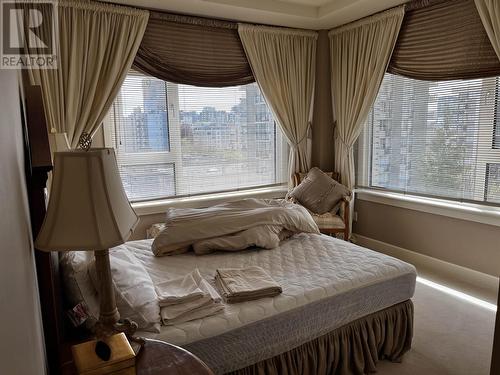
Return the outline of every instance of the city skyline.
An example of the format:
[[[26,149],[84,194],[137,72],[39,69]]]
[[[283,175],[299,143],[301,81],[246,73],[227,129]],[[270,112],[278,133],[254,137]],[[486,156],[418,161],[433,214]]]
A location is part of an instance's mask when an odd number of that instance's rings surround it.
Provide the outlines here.
[[[179,100],[179,110],[184,111],[201,111],[203,107],[210,106],[220,110],[230,111],[232,107],[239,104],[240,99],[244,98],[245,93],[240,86],[233,86],[221,88],[201,87],[188,85],[178,84]],[[127,76],[119,93],[127,98],[123,110],[123,114],[129,114],[133,112],[136,107],[141,107],[144,100],[142,90],[137,89],[140,85],[143,79],[142,75],[131,74]],[[165,84],[165,82],[151,77],[151,81],[156,81]]]
[[[195,109],[192,105],[189,110],[181,108],[181,85],[169,83],[149,77],[143,76],[141,80],[127,80],[114,104],[115,129],[114,133],[118,161],[125,189],[131,200],[203,193],[279,183],[284,181],[282,157],[277,158],[277,153],[283,153],[283,139],[256,83],[237,87],[230,90],[218,89],[227,92],[239,92],[238,96],[233,96],[230,108],[227,103],[217,106],[201,102]],[[134,100],[130,102],[130,93],[135,93]],[[225,95],[214,95],[219,99]]]
[[[362,175],[358,175],[358,179],[369,186],[461,199],[500,200],[499,192],[498,166],[500,161],[489,156],[494,147],[494,137],[496,114],[498,82],[496,78],[461,81],[431,82],[411,79],[390,74],[386,74],[375,102],[369,114],[364,132],[369,134],[369,159],[368,180]],[[361,168],[357,171],[363,174],[366,169]],[[365,143],[360,147],[368,147]],[[365,135],[359,139],[366,139]]]

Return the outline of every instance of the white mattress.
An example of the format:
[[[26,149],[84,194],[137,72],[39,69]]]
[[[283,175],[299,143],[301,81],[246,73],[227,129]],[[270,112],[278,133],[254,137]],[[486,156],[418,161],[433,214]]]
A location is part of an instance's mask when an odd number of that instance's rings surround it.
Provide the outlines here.
[[[283,287],[283,293],[276,297],[228,305],[223,313],[202,319],[173,326],[163,326],[159,334],[144,332],[143,336],[162,340],[184,347],[198,356],[216,373],[229,372],[275,356],[316,338],[359,318],[407,300],[413,296],[415,286],[416,272],[413,266],[397,259],[325,235],[309,234],[298,234],[283,242],[278,248],[271,250],[254,250],[198,256],[187,254],[157,258],[151,254],[151,240],[132,241],[127,244],[147,269],[154,282],[182,276],[197,267],[203,276],[211,281],[217,267],[241,267],[256,265],[265,269]]]

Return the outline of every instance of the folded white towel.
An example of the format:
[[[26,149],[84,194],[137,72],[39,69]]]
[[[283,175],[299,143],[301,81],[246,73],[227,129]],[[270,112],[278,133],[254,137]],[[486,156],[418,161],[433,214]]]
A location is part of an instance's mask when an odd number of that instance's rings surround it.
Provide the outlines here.
[[[216,291],[201,275],[197,268],[193,272],[187,275],[187,276],[195,282],[199,290],[203,292],[203,296],[196,298],[187,300],[186,302],[178,302],[174,304],[162,305],[162,319],[167,320],[174,319],[183,314],[199,308],[208,306],[214,304],[221,304],[222,300],[218,293]]]
[[[174,319],[181,315],[204,306],[214,303],[214,302],[210,296],[206,295],[197,299],[183,303],[173,304],[166,306],[161,306],[161,315],[163,320],[169,320]]]
[[[200,281],[203,280],[197,268],[194,271],[181,278],[166,281],[156,284],[155,288],[158,296],[159,306],[167,306],[173,304],[184,303],[198,299],[207,295],[207,292],[200,288]]]
[[[265,270],[257,266],[251,266],[246,268],[232,269],[228,268],[224,269],[216,269],[215,282],[218,289],[221,293],[227,303],[234,303],[269,297],[273,297],[283,292],[281,286],[274,281],[271,276],[266,273]]]
[[[169,325],[197,319],[214,314],[224,308],[221,298],[214,288],[201,275],[197,268],[194,271],[181,278],[167,281],[156,285],[161,309],[161,315],[162,321],[165,325]]]
[[[161,313],[162,321],[164,325],[170,325],[182,323],[197,319],[199,319],[216,314],[217,313],[224,309],[224,304],[220,303],[209,302],[206,306],[202,306],[196,309],[190,311],[178,316],[177,318],[171,319],[165,319],[163,313],[165,309],[161,309]]]

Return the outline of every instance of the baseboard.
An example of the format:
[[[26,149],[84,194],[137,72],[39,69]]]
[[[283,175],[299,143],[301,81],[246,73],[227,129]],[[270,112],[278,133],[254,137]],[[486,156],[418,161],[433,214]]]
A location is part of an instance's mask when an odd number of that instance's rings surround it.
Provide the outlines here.
[[[446,285],[453,288],[458,288],[466,293],[473,294],[478,297],[486,300],[491,303],[496,303],[499,284],[499,278],[451,263],[444,261],[384,242],[357,234],[355,234],[357,244],[405,261],[414,265],[421,276]]]

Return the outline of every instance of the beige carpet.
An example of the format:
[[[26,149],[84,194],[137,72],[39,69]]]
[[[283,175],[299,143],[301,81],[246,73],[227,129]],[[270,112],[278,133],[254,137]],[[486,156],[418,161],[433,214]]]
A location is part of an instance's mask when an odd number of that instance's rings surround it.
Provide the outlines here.
[[[404,357],[402,363],[392,363],[382,360],[378,365],[377,375],[489,375],[495,320],[495,312],[470,303],[417,282],[416,294],[413,300],[415,307],[415,329],[412,349]]]

